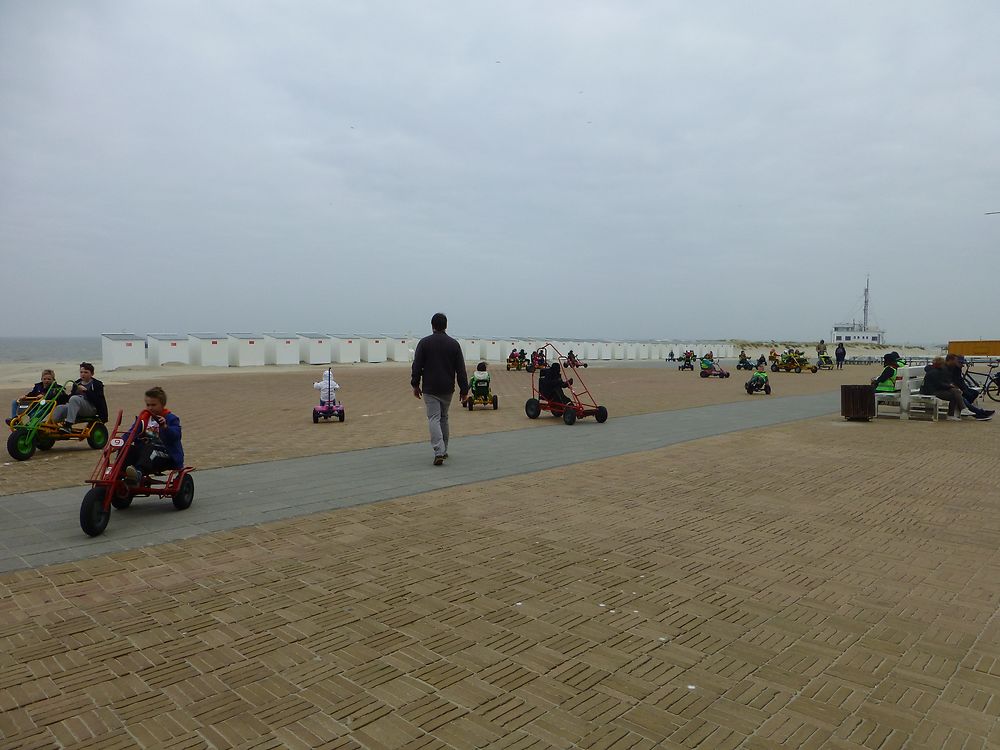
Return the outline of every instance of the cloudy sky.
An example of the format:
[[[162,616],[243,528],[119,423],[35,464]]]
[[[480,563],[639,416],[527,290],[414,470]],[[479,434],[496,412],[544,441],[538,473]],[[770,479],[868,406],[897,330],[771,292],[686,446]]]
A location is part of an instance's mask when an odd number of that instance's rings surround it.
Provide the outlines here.
[[[738,337],[819,339],[837,321],[860,316],[865,275],[871,274],[873,319],[897,342],[995,337],[1000,251],[1000,206],[1000,2],[587,2],[430,2],[197,0],[0,2],[0,279],[6,292],[0,335],[83,335],[120,330],[144,332],[316,330],[351,333],[423,333],[434,310],[444,310],[455,334],[629,338]]]

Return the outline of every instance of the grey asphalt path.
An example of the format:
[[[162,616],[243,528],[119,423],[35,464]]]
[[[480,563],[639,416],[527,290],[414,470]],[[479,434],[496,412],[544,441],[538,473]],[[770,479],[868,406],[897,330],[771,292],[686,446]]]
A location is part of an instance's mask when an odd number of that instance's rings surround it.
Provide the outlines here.
[[[217,531],[422,493],[448,487],[491,480],[662,447],[725,433],[768,426],[830,414],[839,409],[839,394],[827,394],[769,399],[761,395],[734,403],[608,419],[602,426],[589,417],[570,427],[546,414],[538,419],[553,423],[547,427],[485,434],[452,439],[446,465],[434,468],[428,442],[208,470],[195,473],[196,493],[192,507],[177,513],[169,501],[137,499],[127,511],[113,511],[109,526],[101,537],[89,538],[79,527],[79,508],[86,486],[0,497],[0,572],[69,561],[177,540]]]

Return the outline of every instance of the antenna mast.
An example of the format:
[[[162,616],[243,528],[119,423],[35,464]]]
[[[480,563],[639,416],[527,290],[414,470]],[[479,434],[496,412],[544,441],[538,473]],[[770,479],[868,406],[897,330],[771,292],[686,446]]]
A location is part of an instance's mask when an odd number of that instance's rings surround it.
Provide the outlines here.
[[[864,292],[864,330],[868,331],[869,313],[869,276],[866,276],[866,286]]]

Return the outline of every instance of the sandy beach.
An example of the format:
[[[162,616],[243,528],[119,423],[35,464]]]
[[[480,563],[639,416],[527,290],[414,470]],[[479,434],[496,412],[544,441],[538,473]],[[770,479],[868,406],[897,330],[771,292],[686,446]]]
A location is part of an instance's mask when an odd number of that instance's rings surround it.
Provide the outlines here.
[[[112,423],[119,408],[127,420],[141,409],[143,391],[154,383],[166,388],[170,407],[182,418],[187,463],[202,469],[408,443],[420,443],[413,450],[430,452],[422,403],[413,398],[408,386],[409,367],[406,363],[339,365],[334,370],[347,415],[345,423],[311,423],[311,410],[318,393],[311,386],[325,370],[319,366],[208,369],[190,366],[124,369],[96,375],[105,382]],[[736,370],[728,380],[704,379],[691,372],[679,372],[674,364],[650,362],[637,366],[592,366],[582,373],[596,400],[608,408],[612,420],[617,416],[695,407],[766,396],[747,396],[742,386],[748,374]],[[4,452],[0,467],[0,495],[84,484],[98,457],[85,443],[66,441],[26,462],[16,462]],[[552,423],[553,417],[544,414],[535,422],[526,418],[523,406],[531,390],[530,375],[493,366],[493,388],[501,403],[498,411],[478,407],[471,413],[453,403],[451,424],[453,436],[531,428]],[[796,374],[772,373],[773,398],[833,391],[843,383],[866,383],[876,368],[851,365],[841,371]],[[19,386],[0,386],[0,396],[5,404],[23,392],[31,376]],[[64,366],[56,374],[71,372]]]

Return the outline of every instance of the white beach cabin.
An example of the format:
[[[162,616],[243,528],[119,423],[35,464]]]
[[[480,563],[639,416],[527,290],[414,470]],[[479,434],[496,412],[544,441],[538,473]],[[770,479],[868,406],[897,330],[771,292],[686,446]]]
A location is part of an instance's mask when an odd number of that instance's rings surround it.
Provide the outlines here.
[[[494,339],[488,339],[480,341],[480,356],[483,361],[492,362],[500,362],[506,360],[506,355],[510,353],[508,348],[507,352],[502,352],[502,341]]]
[[[388,360],[396,362],[408,362],[412,360],[412,349],[415,348],[416,342],[404,337],[387,339],[387,356]]]
[[[387,339],[383,336],[378,337],[364,338],[360,338],[360,358],[362,362],[375,363],[385,362],[387,358]]]
[[[188,334],[189,360],[192,365],[219,367],[228,367],[229,363],[228,354],[228,338],[225,334],[205,333]]]
[[[101,335],[102,355],[101,368],[106,371],[113,370],[121,367],[144,366],[146,362],[145,338],[136,334],[122,333],[106,333]]]
[[[582,357],[587,360],[600,360],[600,345],[596,342],[581,342],[581,348],[585,353]]]
[[[326,334],[314,332],[298,333],[299,361],[306,364],[331,364],[331,344],[330,337]]]
[[[297,335],[292,333],[270,333],[263,336],[266,365],[298,365],[300,360],[299,349],[299,339]]]
[[[360,339],[353,337],[341,337],[335,336],[330,338],[331,344],[331,360],[335,363],[357,363],[361,361]]]
[[[227,333],[229,354],[229,366],[236,367],[261,366],[265,365],[265,349],[263,336],[250,333]]]
[[[168,363],[190,364],[188,339],[187,335],[181,334],[174,335],[170,334],[148,334],[147,339],[147,359],[149,366],[158,366]]]
[[[457,340],[461,347],[463,352],[463,359],[468,362],[474,361],[476,362],[480,361],[480,339],[460,338]]]

